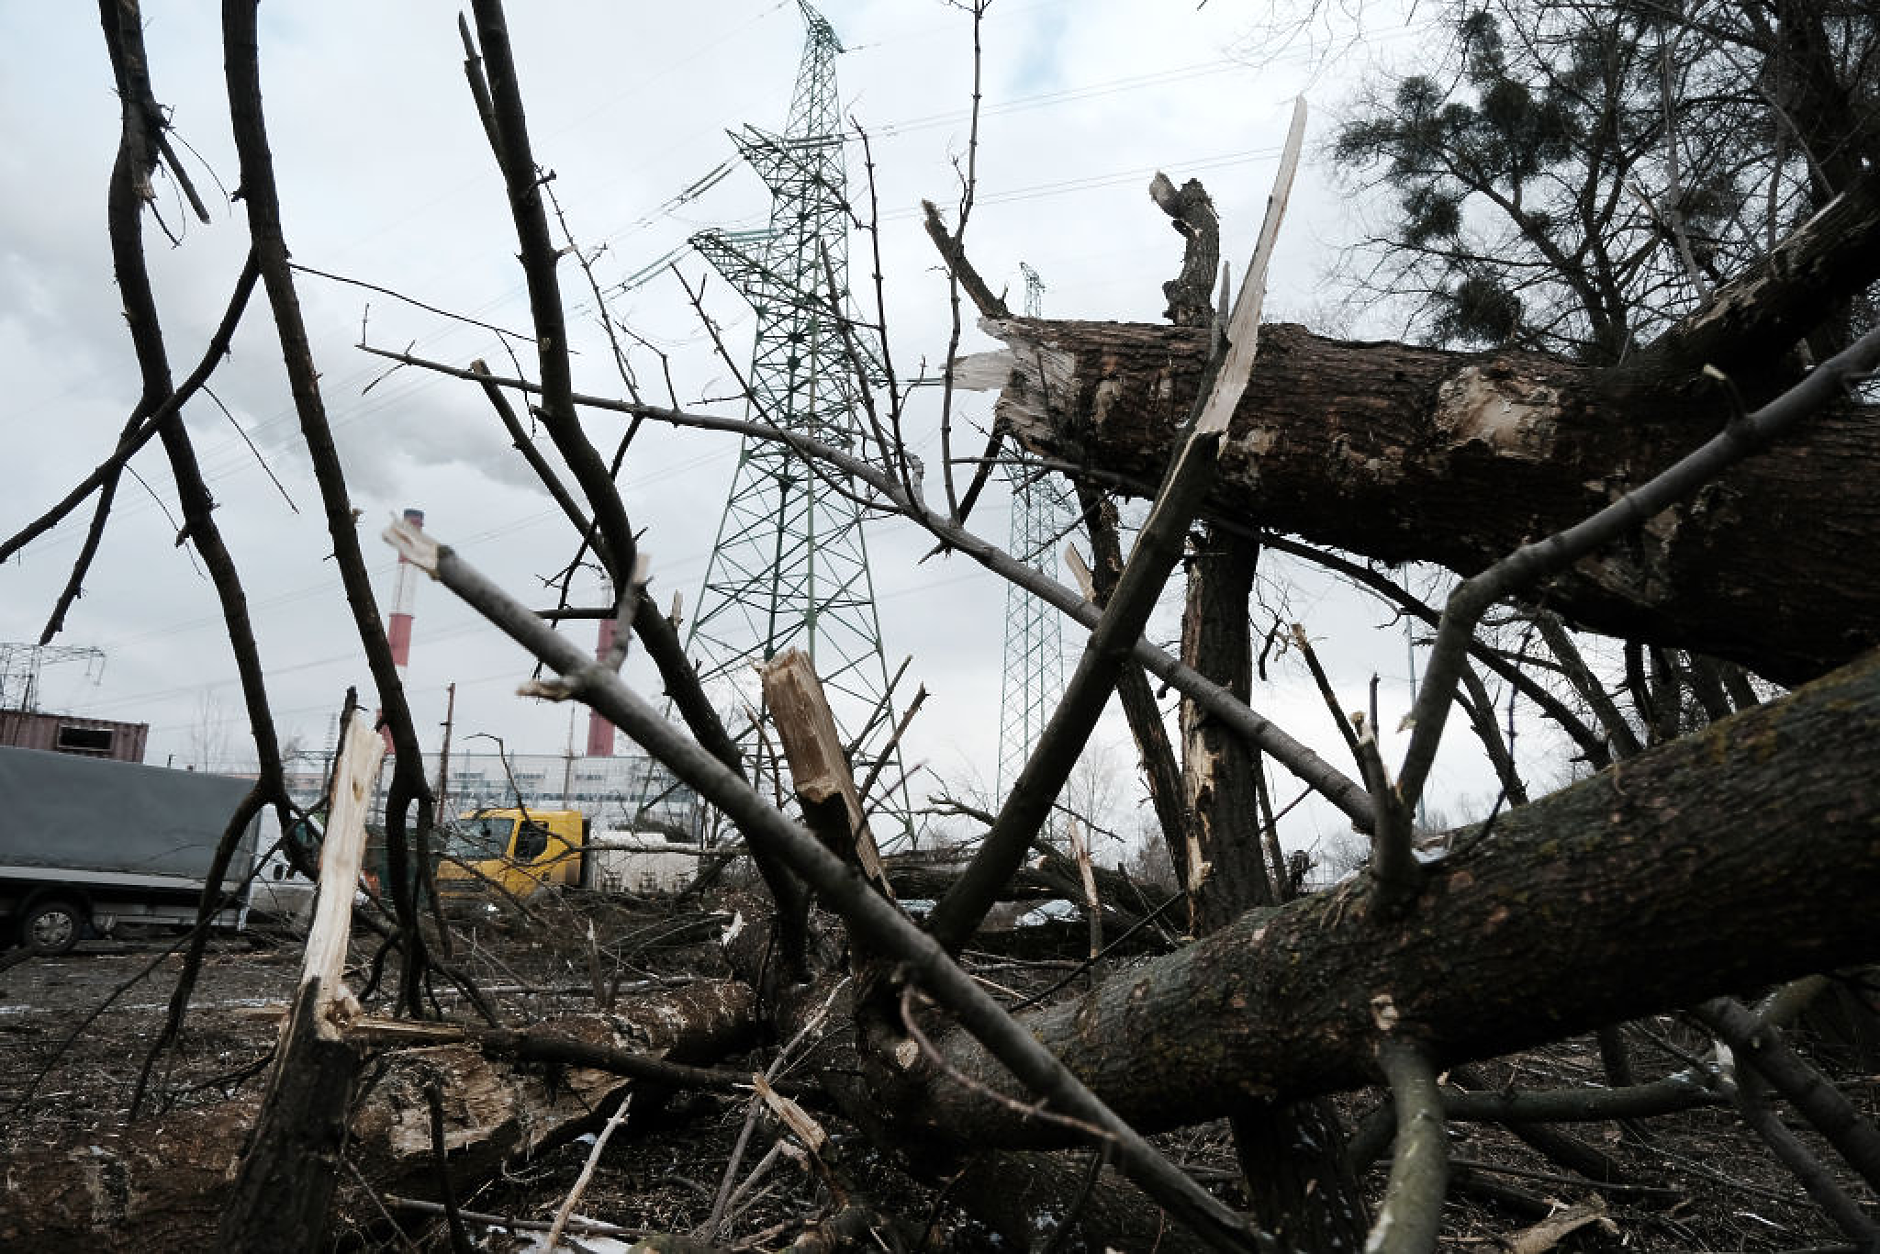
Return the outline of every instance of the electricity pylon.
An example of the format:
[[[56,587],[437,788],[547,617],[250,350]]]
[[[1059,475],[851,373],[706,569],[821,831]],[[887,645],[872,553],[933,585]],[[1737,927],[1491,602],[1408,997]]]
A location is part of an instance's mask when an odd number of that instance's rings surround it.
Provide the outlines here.
[[[892,704],[858,502],[846,477],[811,462],[778,441],[745,438],[686,646],[706,682],[725,681],[762,723],[763,702],[752,669],[790,647],[810,653],[847,741],[858,777],[882,767],[874,793],[874,830],[881,841],[913,830],[897,751],[883,749],[893,729]],[[846,173],[833,59],[843,50],[830,24],[804,0],[799,0],[808,35],[784,133],[773,134],[748,125],[732,139],[774,194],[768,229],[701,232],[690,241],[750,301],[756,316],[756,339],[747,381],[751,411],[778,428],[865,455],[873,449],[859,421],[859,365],[870,359],[860,331],[848,332]],[[740,737],[759,787],[768,792],[779,775],[773,745],[748,727]]]
[[[1014,584],[1008,584],[1001,713],[998,794],[1015,781],[1064,689],[1060,611]],[[1013,492],[1008,551],[1017,559],[1048,573],[1053,569],[1055,549],[1076,514],[1061,480],[1042,468],[1013,459],[1004,467]],[[1020,268],[1026,283],[1025,312],[1029,318],[1041,317],[1042,280],[1035,270],[1021,261]]]

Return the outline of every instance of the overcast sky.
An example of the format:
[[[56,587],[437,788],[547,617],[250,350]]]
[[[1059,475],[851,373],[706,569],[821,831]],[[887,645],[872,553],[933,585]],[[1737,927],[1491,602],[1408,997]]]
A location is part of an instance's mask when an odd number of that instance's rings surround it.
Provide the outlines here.
[[[1149,6],[1120,0],[997,0],[986,21],[979,194],[967,246],[981,270],[1020,302],[1020,260],[1043,275],[1048,316],[1157,321],[1182,248],[1144,192],[1153,171],[1203,179],[1222,213],[1224,254],[1242,265],[1257,230],[1293,97],[1304,92],[1314,109],[1309,143],[1322,144],[1368,58],[1414,59],[1430,27],[1374,20],[1365,44],[1328,69],[1304,44],[1277,52],[1248,43],[1250,20],[1267,9],[1230,0]],[[262,6],[262,77],[290,249],[300,264],[362,279],[500,327],[526,328],[526,300],[500,181],[466,92],[453,6],[331,1]],[[700,5],[513,4],[510,17],[535,148],[584,247],[607,246],[598,270],[616,281],[667,255],[699,228],[762,226],[769,194],[746,168],[683,205],[674,196],[733,154],[727,128],[782,128],[804,38],[795,0],[718,0]],[[104,195],[119,126],[96,10],[77,4],[0,5],[9,72],[0,81],[0,368],[9,382],[0,410],[11,444],[4,530],[10,533],[79,480],[108,448],[138,392],[105,246]],[[348,285],[301,275],[300,292],[383,610],[389,609],[393,556],[376,535],[397,509],[424,508],[430,530],[532,603],[571,550],[567,527],[511,451],[481,394],[457,382],[385,367],[352,347],[359,338],[457,363],[505,358],[497,335]],[[346,685],[370,686],[345,609],[265,304],[258,298],[212,388],[259,451],[257,458],[213,403],[198,400],[187,415],[250,597],[281,735],[322,750]],[[58,643],[103,649],[104,665],[54,664],[42,673],[40,707],[151,724],[149,761],[243,760],[250,748],[214,595],[156,503],[175,494],[155,444],[135,463],[151,490],[126,482],[101,555]],[[873,135],[888,308],[898,366],[937,365],[947,344],[945,288],[917,215],[920,198],[956,205],[972,79],[970,22],[941,0],[829,0],[821,6],[847,48],[837,67],[845,111]],[[950,781],[988,783],[996,761],[1004,586],[960,560],[915,564],[930,542],[892,524],[869,533],[889,665],[908,653],[932,696],[909,737],[909,756]],[[189,219],[165,179],[158,203],[181,245],[147,234],[174,372],[190,369],[223,307],[246,248],[246,217],[225,196],[235,180],[215,5],[146,4],[152,76],[216,218],[207,228]],[[447,683],[457,683],[456,736],[493,732],[518,751],[561,752],[570,741],[569,711],[515,697],[523,655],[431,583],[419,588],[409,686],[421,736],[435,748]],[[648,430],[621,480],[661,595],[695,599],[737,453],[731,440]],[[1340,296],[1324,275],[1360,228],[1315,156],[1303,176],[1276,260],[1268,315],[1326,323]],[[1370,635],[1386,615],[1332,590],[1298,592],[1289,611],[1327,642],[1354,705],[1371,668],[1384,672],[1401,707],[1407,665],[1402,630]],[[681,403],[725,394],[730,382],[676,282],[662,277],[619,301],[613,311],[668,354]],[[83,537],[81,516],[0,570],[0,641],[34,641]],[[1343,752],[1316,696],[1289,662],[1254,702],[1329,755]],[[711,307],[739,356],[749,352],[749,309],[714,279]],[[591,339],[577,363],[577,389],[618,395],[608,356]],[[1492,792],[1471,754],[1457,755],[1447,780],[1453,797]],[[975,530],[1003,541],[1009,521],[1002,497],[975,515]],[[591,325],[591,303],[566,264],[563,287],[576,317]],[[619,421],[592,416],[596,442],[610,447]],[[659,363],[642,353],[637,370],[658,395]],[[860,240],[851,245],[858,292],[868,269]],[[992,398],[977,397],[962,416],[985,421]]]

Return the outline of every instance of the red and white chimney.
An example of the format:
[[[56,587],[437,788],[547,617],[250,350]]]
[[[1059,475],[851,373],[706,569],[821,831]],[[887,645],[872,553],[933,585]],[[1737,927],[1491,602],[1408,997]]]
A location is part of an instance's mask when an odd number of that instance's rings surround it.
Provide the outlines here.
[[[417,570],[401,552],[396,569],[391,608],[387,626],[388,642],[400,684],[404,683],[408,670],[415,598],[418,576]],[[403,512],[403,520],[413,528],[422,529],[424,515],[422,510],[407,507]],[[380,727],[389,754],[394,749],[390,727]]]
[[[586,752],[588,757],[613,757],[615,743],[615,728],[597,709],[590,713]],[[616,618],[610,615],[599,620],[596,654],[597,659],[604,658],[613,645],[616,628]],[[602,583],[602,599],[609,607],[614,603],[614,591],[611,583]]]
[[[388,638],[393,660],[402,680],[408,666],[416,588],[419,574],[401,552],[396,572],[388,629]],[[413,528],[422,529],[424,518],[423,510],[408,508],[403,511],[404,521]]]

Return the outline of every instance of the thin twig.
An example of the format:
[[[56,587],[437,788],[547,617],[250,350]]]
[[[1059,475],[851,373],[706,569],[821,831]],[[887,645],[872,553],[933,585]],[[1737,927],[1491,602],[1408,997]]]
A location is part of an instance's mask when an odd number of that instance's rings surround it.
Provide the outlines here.
[[[532,1220],[462,1209],[459,1214],[467,1221],[510,1231],[547,1231],[551,1225],[548,1221]],[[571,1218],[564,1226],[564,1231],[601,1236],[642,1237],[654,1235],[654,1229],[616,1225],[594,1220]],[[382,1202],[391,1208],[425,1214],[440,1215],[445,1210],[440,1203],[386,1194]]]
[[[525,342],[531,337],[526,334],[429,304],[391,288],[356,278],[320,269],[297,262],[290,262],[290,268],[294,271],[375,292],[441,317],[490,331],[504,338]]]
[[[1358,736],[1354,731],[1349,713],[1342,709],[1328,676],[1316,653],[1302,624],[1296,622],[1291,625],[1290,636],[1293,646],[1305,662],[1323,700],[1355,761],[1362,762]]]

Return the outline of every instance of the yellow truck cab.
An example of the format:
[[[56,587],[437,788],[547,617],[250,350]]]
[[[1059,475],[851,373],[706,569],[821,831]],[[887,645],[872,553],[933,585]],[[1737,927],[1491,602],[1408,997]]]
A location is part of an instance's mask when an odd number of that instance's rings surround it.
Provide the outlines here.
[[[463,814],[448,838],[434,877],[438,891],[444,900],[504,896],[524,899],[549,885],[580,885],[588,822],[579,811],[502,808],[483,808]]]

